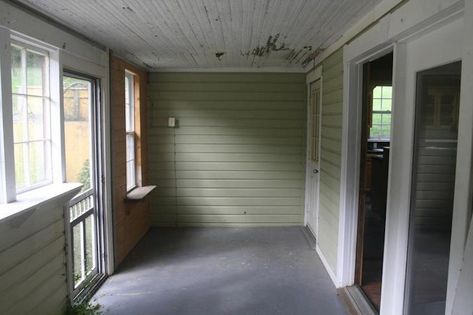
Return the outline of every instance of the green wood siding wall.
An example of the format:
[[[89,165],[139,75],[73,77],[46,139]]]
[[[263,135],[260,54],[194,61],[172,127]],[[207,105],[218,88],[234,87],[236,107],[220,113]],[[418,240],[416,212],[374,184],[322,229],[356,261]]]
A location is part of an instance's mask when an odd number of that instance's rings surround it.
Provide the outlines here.
[[[336,273],[337,259],[339,215],[341,163],[342,116],[343,98],[343,50],[340,49],[323,62],[322,107],[321,155],[319,219],[318,243],[319,247],[333,271]]]
[[[152,225],[302,225],[304,215],[304,182],[306,115],[306,97],[305,74],[195,73],[155,73],[150,75],[149,92],[150,101],[149,146],[150,183],[159,185],[151,203]],[[174,115],[179,123],[177,128],[168,128],[166,119]]]
[[[66,281],[65,226],[63,211],[63,206],[55,202],[50,202],[32,210],[11,219],[7,219],[0,224],[0,314],[46,314],[57,315],[62,314],[66,304],[66,297],[68,293]]]

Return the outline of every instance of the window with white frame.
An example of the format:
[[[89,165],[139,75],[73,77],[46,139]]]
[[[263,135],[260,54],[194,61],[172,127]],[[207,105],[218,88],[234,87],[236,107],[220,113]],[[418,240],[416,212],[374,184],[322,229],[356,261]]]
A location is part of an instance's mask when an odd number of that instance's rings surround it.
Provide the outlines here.
[[[49,56],[47,51],[18,42],[11,42],[11,76],[12,96],[13,142],[16,192],[20,193],[52,183],[51,158],[51,139],[49,73]]]
[[[135,75],[127,71],[125,74],[125,115],[126,137],[126,187],[128,192],[137,186],[136,174],[136,170],[135,133],[135,97],[134,93],[135,81]]]
[[[392,95],[392,86],[376,86],[373,90],[372,105],[372,109],[371,124],[370,128],[369,135],[370,140],[390,141],[391,125]]]

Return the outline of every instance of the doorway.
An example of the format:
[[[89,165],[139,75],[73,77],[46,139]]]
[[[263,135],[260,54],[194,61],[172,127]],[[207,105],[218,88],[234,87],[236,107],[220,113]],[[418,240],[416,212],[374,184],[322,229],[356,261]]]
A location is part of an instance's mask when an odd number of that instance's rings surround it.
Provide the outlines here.
[[[309,84],[308,107],[307,153],[306,170],[306,224],[315,237],[317,238],[318,224],[318,211],[320,168],[320,142],[321,100],[321,82],[320,78]]]
[[[104,269],[104,237],[102,178],[101,172],[103,168],[101,136],[100,137],[99,80],[73,73],[65,73],[63,77],[63,94],[65,165],[65,182],[78,182],[82,184],[82,190],[69,202],[67,231],[68,237],[68,251],[69,261],[68,276],[71,295],[71,299],[80,299],[93,292],[95,287],[101,283],[105,276]]]
[[[389,164],[391,133],[392,85],[393,52],[371,61],[363,64],[363,78],[360,159],[360,173],[358,207],[358,223],[355,272],[355,284],[359,286],[373,307],[379,312],[381,299],[381,294],[386,217],[387,191],[389,176]]]

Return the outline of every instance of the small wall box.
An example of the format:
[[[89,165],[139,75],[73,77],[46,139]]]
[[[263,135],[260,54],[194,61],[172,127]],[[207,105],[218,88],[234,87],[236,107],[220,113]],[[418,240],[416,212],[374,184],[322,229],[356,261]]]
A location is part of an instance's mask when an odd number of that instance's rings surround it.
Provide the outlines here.
[[[173,128],[177,127],[176,126],[176,118],[174,117],[168,117],[168,127]]]

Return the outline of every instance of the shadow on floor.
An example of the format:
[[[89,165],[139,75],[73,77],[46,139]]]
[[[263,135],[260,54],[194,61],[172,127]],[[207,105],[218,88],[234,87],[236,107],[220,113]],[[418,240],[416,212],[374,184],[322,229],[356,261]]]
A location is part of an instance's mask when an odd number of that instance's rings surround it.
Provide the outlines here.
[[[132,314],[136,315],[161,314],[207,314],[313,314],[328,315],[348,314],[320,260],[307,242],[300,227],[277,227],[273,228],[184,228],[152,229],[126,259],[115,275],[111,276],[93,298],[102,306],[104,314]]]

